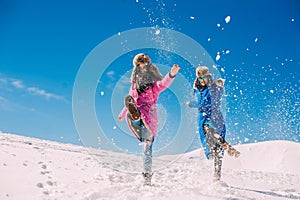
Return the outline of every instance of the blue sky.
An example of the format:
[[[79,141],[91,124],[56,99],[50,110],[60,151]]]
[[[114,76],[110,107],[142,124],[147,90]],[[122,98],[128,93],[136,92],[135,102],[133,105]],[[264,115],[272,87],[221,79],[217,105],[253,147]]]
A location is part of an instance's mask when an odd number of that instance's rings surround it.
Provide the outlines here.
[[[102,1],[69,1],[1,0],[0,8],[0,131],[68,143],[81,144],[80,137],[76,130],[72,110],[72,93],[77,74],[84,61],[96,46],[114,35],[133,29],[145,27],[167,28],[184,34],[198,42],[214,60],[221,77],[226,79],[226,104],[227,138],[232,144],[253,142],[274,139],[284,139],[299,142],[300,137],[299,124],[299,110],[300,36],[300,3],[295,0],[280,0],[275,2],[254,0],[255,1],[204,1],[190,0],[168,1],[124,0]],[[107,117],[102,115],[119,109],[122,105],[115,105],[102,111],[102,104],[113,102],[110,91],[122,77],[132,69],[132,56],[139,51],[132,51],[116,60],[99,79],[95,98],[98,121],[105,130],[110,141],[117,142],[121,149],[137,144],[134,137],[120,143],[120,132],[127,128],[125,123],[116,122],[112,113]],[[193,79],[193,66],[177,57],[166,53],[171,60],[165,61],[155,50],[143,49],[151,54],[155,61],[169,66],[176,61],[182,65],[181,74],[191,83]],[[164,126],[168,133],[163,132],[156,142],[160,148],[164,146],[166,138],[173,140],[171,132],[178,128],[169,118]],[[168,99],[175,103],[175,107],[166,109],[174,110],[184,102],[179,102],[171,91],[166,91],[161,101],[163,105],[168,105]],[[174,116],[175,122],[180,114],[178,111]],[[196,141],[194,146],[200,145]]]

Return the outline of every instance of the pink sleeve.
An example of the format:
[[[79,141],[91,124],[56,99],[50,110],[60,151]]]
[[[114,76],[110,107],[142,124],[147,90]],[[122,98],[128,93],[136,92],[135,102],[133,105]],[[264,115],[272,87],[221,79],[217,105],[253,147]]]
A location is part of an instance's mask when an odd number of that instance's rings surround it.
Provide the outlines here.
[[[120,113],[118,117],[121,119],[125,118],[127,112],[127,108],[124,106]]]
[[[173,77],[170,76],[170,73],[167,73],[164,78],[160,81],[157,81],[156,86],[159,92],[160,92],[166,89],[167,88],[171,85],[173,81],[175,76]]]

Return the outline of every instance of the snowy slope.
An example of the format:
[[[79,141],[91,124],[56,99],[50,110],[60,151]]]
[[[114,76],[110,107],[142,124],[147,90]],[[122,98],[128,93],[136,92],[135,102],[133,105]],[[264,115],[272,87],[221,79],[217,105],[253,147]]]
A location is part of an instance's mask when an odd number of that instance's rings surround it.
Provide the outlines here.
[[[221,199],[300,199],[300,144],[286,141],[272,141],[235,146],[243,154],[239,159],[232,158],[225,154],[223,170],[222,183],[212,183],[212,162],[205,159],[202,150],[197,150],[178,156],[175,162],[170,163],[169,160],[175,160],[174,156],[164,156],[156,158],[154,162],[164,166],[154,174],[152,187],[142,186],[142,177],[140,173],[123,172],[112,169],[121,166],[125,169],[138,168],[141,163],[140,157],[133,155],[122,154],[96,150],[89,154],[84,147],[65,144],[8,134],[0,133],[0,199],[34,200],[49,199],[95,200],[122,199],[128,199],[132,200],[139,199],[210,199],[214,200]]]

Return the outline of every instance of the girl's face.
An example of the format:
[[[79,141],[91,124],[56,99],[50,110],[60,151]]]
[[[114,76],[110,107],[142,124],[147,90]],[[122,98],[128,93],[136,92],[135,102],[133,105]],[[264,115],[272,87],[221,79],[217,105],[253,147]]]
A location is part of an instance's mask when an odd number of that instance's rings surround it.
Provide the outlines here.
[[[204,76],[205,77],[197,77],[198,81],[199,81],[201,86],[205,86],[208,82],[208,77]]]
[[[139,65],[137,66],[139,66],[142,73],[145,73],[147,71],[147,67],[145,67],[149,64],[146,62],[139,62]]]

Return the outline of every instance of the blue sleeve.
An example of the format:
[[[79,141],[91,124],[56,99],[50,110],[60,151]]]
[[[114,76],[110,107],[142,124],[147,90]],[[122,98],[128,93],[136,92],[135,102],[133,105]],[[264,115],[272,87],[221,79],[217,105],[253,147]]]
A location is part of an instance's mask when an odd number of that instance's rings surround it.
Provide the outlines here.
[[[191,108],[198,108],[198,101],[194,100],[193,100],[188,103],[190,103],[189,106]],[[197,90],[193,89],[193,95],[196,96],[196,91]]]
[[[196,101],[190,101],[189,107],[194,108],[198,108],[198,102]]]
[[[204,108],[209,109],[211,108],[211,94],[208,88],[204,90],[203,95],[200,102],[201,104],[200,108]]]

